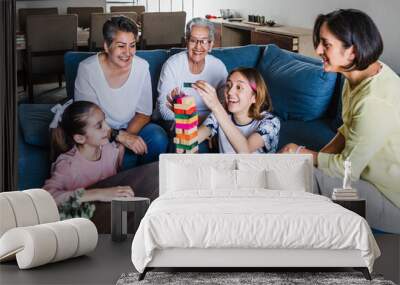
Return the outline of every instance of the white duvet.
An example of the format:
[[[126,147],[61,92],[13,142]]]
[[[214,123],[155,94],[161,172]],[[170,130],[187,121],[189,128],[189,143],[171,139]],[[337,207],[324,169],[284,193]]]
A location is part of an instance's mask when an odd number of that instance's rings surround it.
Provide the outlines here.
[[[190,191],[166,193],[153,202],[142,221],[134,238],[132,246],[132,261],[136,269],[141,273],[152,258],[155,249],[175,248],[237,248],[310,249],[359,249],[367,267],[372,271],[374,260],[381,254],[367,222],[360,216],[332,202],[326,197],[303,192],[279,191],[271,191],[260,189],[247,189],[249,190],[208,192]]]

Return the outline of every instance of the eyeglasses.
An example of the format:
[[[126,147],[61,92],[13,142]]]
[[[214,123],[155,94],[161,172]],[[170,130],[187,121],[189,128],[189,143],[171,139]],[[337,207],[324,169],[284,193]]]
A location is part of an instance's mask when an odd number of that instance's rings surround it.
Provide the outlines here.
[[[200,44],[202,46],[206,46],[211,43],[211,41],[207,39],[202,39],[189,38],[189,40],[188,41],[190,45],[195,46],[195,45]]]
[[[122,43],[117,43],[119,42],[115,43],[115,46],[119,48],[126,48],[126,45],[128,44]],[[137,43],[135,42],[131,42],[133,43],[129,44],[129,48],[135,48],[137,47]]]

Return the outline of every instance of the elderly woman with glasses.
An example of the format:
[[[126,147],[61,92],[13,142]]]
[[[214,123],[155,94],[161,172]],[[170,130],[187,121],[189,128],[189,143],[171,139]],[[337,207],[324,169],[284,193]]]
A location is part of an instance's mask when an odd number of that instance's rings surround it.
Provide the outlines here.
[[[164,130],[158,125],[149,123],[153,108],[152,97],[151,78],[147,61],[135,55],[136,51],[136,43],[138,36],[138,29],[135,22],[124,16],[116,16],[105,22],[103,26],[104,52],[100,52],[82,61],[79,66],[75,86],[75,100],[81,100],[93,102],[99,106],[105,114],[106,120],[112,129],[111,139],[123,145],[129,150],[125,152],[123,169],[133,167],[137,165],[157,160],[160,153],[166,152],[168,144],[168,139]]]
[[[187,49],[170,57],[163,66],[160,76],[158,87],[159,96],[158,99],[158,109],[164,122],[162,123],[168,131],[174,119],[174,114],[171,110],[170,101],[173,96],[181,91],[195,98],[199,117],[200,123],[206,118],[210,111],[204,103],[196,91],[191,87],[191,83],[201,80],[206,81],[216,89],[222,91],[228,74],[225,65],[217,58],[209,54],[213,46],[215,29],[213,24],[208,20],[201,18],[193,18],[186,26],[186,37]]]

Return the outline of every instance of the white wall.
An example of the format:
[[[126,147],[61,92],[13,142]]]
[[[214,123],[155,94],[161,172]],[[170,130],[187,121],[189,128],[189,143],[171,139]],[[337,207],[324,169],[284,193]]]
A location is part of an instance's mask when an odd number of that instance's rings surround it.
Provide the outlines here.
[[[195,0],[195,16],[203,16],[211,13],[215,15],[219,15],[219,9],[224,8],[237,9],[245,18],[249,14],[265,15],[267,19],[273,19],[279,23],[286,25],[298,26],[308,28],[312,28],[316,16],[321,13],[327,13],[340,8],[355,8],[363,11],[370,15],[378,27],[382,35],[384,43],[384,52],[381,59],[398,73],[400,73],[400,39],[399,24],[400,0],[385,0],[381,1],[373,0],[281,0],[278,1],[274,0]]]

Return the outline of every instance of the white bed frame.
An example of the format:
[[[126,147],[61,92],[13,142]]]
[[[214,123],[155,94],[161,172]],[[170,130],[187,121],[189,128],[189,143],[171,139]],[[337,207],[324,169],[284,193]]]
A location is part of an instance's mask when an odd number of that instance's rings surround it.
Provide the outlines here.
[[[236,268],[240,271],[245,271],[245,268],[295,268],[297,267],[302,268],[306,267],[313,268],[336,268],[351,267],[362,272],[367,280],[372,280],[365,262],[361,256],[361,251],[355,250],[302,249],[240,249],[236,248],[216,249],[170,248],[168,249],[157,249],[154,253],[153,258],[139,277],[141,281],[147,272],[155,268],[186,268],[191,267],[202,268]],[[165,186],[168,178],[167,172],[168,162],[173,161],[177,162],[182,161],[182,156],[191,161],[202,160],[210,161],[223,158],[228,159],[244,158],[249,156],[247,155],[214,154],[188,155],[164,154],[160,156],[160,182],[159,186],[160,190],[160,195],[166,192]],[[305,169],[306,181],[307,185],[306,192],[312,192],[313,176],[313,164],[311,155],[303,155],[263,154],[261,155],[252,155],[253,159],[261,158],[269,155],[268,160],[276,160],[276,162],[287,159],[304,160],[308,166]]]

